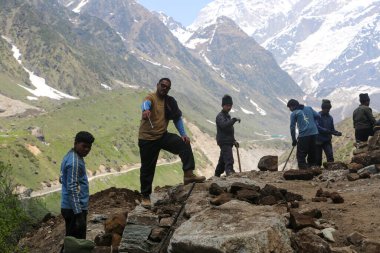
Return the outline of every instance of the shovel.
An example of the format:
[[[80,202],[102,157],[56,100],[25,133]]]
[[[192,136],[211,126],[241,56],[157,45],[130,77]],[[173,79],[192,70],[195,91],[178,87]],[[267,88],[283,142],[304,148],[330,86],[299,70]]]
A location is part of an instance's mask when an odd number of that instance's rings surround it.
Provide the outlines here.
[[[293,146],[289,155],[281,171],[285,171],[284,170],[288,162],[293,151],[295,147],[296,146]]]
[[[235,145],[237,152],[238,161],[239,169],[240,174],[242,172],[241,167],[240,157],[239,153],[239,149],[238,145]]]

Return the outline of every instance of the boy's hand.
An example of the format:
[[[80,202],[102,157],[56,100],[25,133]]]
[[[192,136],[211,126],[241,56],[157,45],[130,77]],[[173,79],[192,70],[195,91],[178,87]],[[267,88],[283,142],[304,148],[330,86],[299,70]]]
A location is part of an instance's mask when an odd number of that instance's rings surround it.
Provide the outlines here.
[[[150,114],[151,114],[150,110],[146,110],[142,112],[142,118],[145,119],[145,120],[150,118]]]
[[[292,143],[292,145],[293,147],[297,145],[297,140],[293,140]]]
[[[342,136],[342,133],[338,131],[335,131],[333,134],[337,136]]]
[[[234,146],[237,148],[239,148],[239,144],[236,140],[234,143]]]
[[[241,120],[242,119],[238,118],[235,117],[231,119],[235,122],[238,121],[240,124]]]
[[[185,135],[181,137],[183,141],[187,144],[190,144],[190,138],[187,136]]]

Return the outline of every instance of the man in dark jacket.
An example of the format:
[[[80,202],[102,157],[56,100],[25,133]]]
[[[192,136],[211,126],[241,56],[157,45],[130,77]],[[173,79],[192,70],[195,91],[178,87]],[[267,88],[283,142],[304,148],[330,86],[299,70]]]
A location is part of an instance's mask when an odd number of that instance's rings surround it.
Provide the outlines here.
[[[318,113],[321,117],[317,120],[317,126],[319,133],[317,137],[316,148],[316,161],[317,165],[322,166],[322,150],[325,153],[327,162],[334,162],[333,150],[331,140],[333,135],[341,137],[342,133],[335,130],[333,118],[329,113],[332,106],[330,100],[324,99],[321,106],[322,110]]]
[[[372,113],[372,109],[369,107],[370,101],[370,99],[367,93],[363,93],[358,96],[360,97],[359,98],[360,104],[358,108],[354,110],[353,115],[353,121],[355,132],[355,138],[357,143],[362,142],[367,142],[369,137],[369,136],[373,136],[373,128],[376,122],[376,121]]]
[[[304,106],[294,99],[290,99],[287,104],[287,106],[291,112],[290,119],[290,128],[292,140],[292,146],[297,146],[297,151],[296,155],[299,169],[306,169],[316,164],[315,153],[316,155],[316,139],[318,132],[316,124],[316,120],[320,117],[318,113],[308,106]],[[296,125],[299,132],[298,141],[296,137]]]
[[[232,118],[229,114],[233,104],[232,98],[228,95],[224,95],[222,99],[222,111],[217,115],[216,120],[217,133],[216,137],[217,143],[220,148],[220,154],[217,166],[215,172],[215,176],[219,177],[225,172],[228,177],[230,175],[236,172],[233,169],[234,160],[232,150],[233,144],[237,147],[239,145],[234,136],[234,129],[233,125],[238,121],[240,123],[240,118]]]

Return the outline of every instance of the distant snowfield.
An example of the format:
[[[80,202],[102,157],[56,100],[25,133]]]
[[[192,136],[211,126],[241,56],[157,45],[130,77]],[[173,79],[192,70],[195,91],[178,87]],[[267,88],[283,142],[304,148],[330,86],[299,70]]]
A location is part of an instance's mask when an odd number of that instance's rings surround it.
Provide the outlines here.
[[[46,97],[53,99],[58,100],[65,98],[70,99],[78,99],[78,98],[71,96],[51,87],[47,85],[45,79],[36,75],[31,71],[24,67],[21,60],[21,54],[19,49],[13,44],[12,43],[11,39],[8,38],[4,36],[1,37],[6,40],[12,47],[13,56],[29,75],[29,78],[32,84],[35,88],[36,89],[32,89],[23,85],[19,84],[19,86],[25,89],[35,96],[35,97],[31,98],[32,97],[28,97],[29,100],[36,100],[36,97]]]

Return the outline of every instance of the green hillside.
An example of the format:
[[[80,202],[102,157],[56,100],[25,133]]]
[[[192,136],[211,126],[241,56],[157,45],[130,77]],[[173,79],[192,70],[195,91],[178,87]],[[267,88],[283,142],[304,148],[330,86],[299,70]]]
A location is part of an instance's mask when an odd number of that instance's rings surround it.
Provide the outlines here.
[[[92,172],[96,171],[101,164],[107,167],[117,170],[123,165],[134,164],[140,162],[137,140],[140,115],[140,104],[147,91],[139,91],[124,89],[103,94],[72,101],[66,101],[55,108],[50,108],[51,111],[37,116],[32,116],[25,118],[0,118],[0,124],[2,128],[0,134],[0,160],[11,164],[13,168],[13,175],[18,183],[34,189],[41,187],[40,182],[56,180],[58,176],[61,159],[72,146],[74,136],[78,131],[85,130],[93,133],[96,139],[91,152],[86,159],[87,167]],[[28,128],[40,126],[45,137],[45,144],[32,135]],[[206,161],[206,157],[195,151],[198,164]],[[28,144],[37,147],[41,154],[33,154],[27,146]],[[163,152],[162,157],[171,158],[171,154]]]

